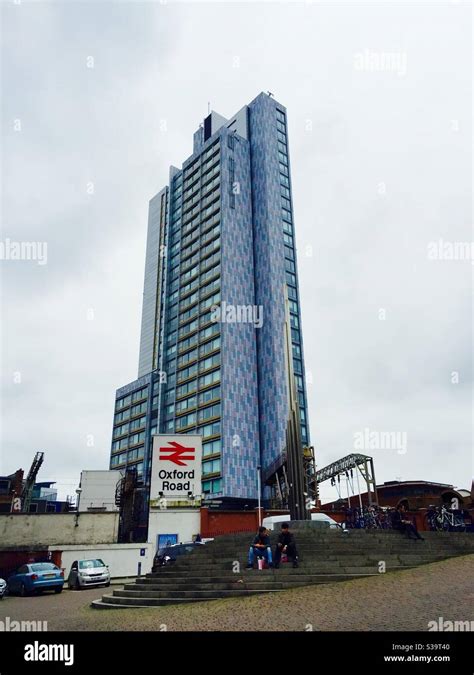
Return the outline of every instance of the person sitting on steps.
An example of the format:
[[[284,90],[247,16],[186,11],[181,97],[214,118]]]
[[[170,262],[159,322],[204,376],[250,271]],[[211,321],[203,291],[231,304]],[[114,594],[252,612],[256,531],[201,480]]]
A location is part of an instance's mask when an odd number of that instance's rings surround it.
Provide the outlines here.
[[[289,530],[289,525],[285,521],[281,526],[281,533],[278,538],[278,542],[275,551],[275,562],[274,567],[278,569],[282,553],[286,553],[293,561],[293,568],[298,568],[298,556],[295,542],[293,534]]]
[[[272,567],[272,556],[269,536],[266,527],[260,526],[258,532],[255,538],[249,549],[248,558],[248,563],[246,569],[253,569],[254,558],[256,555],[265,559],[270,567]]]
[[[405,507],[403,504],[399,504],[395,512],[392,517],[392,525],[393,529],[396,529],[407,534],[409,539],[416,539],[423,540],[423,538],[418,532],[414,524],[409,520],[407,520],[405,512]]]

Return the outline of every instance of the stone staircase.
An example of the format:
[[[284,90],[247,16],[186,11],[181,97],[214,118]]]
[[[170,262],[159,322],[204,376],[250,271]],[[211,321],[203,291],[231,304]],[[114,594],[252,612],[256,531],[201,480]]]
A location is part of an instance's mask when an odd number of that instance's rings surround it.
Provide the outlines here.
[[[300,560],[299,568],[293,569],[291,564],[282,563],[279,569],[245,570],[248,547],[253,535],[249,533],[222,536],[188,555],[180,557],[175,564],[137,579],[93,602],[91,606],[98,609],[159,606],[247,596],[264,593],[274,593],[301,586],[333,582],[380,574],[379,563],[384,561],[386,572],[405,569],[465,554],[474,554],[474,534],[424,532],[425,541],[411,541],[398,532],[387,530],[351,530],[347,533],[330,530],[304,530],[295,534]],[[272,532],[272,551],[278,534]]]

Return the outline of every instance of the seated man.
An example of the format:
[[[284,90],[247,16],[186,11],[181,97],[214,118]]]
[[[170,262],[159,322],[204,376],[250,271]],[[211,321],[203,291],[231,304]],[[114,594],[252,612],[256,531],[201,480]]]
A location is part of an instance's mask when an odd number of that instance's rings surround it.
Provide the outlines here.
[[[269,536],[266,528],[262,526],[258,529],[258,533],[249,549],[247,569],[253,569],[253,564],[255,555],[264,557],[270,567],[272,567],[272,556]]]
[[[285,521],[281,526],[281,533],[279,536],[275,551],[275,562],[274,567],[278,569],[282,553],[286,553],[293,561],[293,568],[298,568],[298,556],[295,542],[293,534],[289,530],[289,525]]]
[[[418,532],[414,524],[409,519],[408,521],[405,512],[405,506],[402,504],[400,504],[392,516],[392,525],[393,529],[396,529],[407,534],[409,539],[416,539],[423,540],[423,538]]]

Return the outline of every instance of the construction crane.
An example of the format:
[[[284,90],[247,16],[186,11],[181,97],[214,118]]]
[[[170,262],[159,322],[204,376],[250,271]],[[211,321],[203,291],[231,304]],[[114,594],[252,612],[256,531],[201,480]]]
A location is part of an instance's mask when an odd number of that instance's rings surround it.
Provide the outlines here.
[[[360,473],[365,482],[368,495],[369,504],[378,503],[374,466],[372,457],[360,454],[350,454],[321,469],[316,472],[316,483],[319,484],[327,480],[332,479],[342,474],[347,474],[354,469]]]
[[[44,460],[44,452],[37,452],[31,466],[24,484],[21,497],[22,497],[22,512],[29,512],[30,504],[37,475]]]

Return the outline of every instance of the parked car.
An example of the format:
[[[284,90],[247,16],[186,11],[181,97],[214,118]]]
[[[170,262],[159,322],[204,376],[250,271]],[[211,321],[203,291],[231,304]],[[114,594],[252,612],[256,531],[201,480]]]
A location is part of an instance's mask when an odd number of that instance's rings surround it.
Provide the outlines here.
[[[322,513],[312,513],[311,516],[311,520],[316,521],[327,523],[329,524],[329,528],[332,529],[340,529],[340,525],[332,518],[326,514]]]
[[[7,591],[7,583],[4,579],[0,578],[0,600],[2,600]]]
[[[61,593],[64,583],[64,572],[54,564],[49,562],[39,562],[22,565],[8,579],[8,591],[14,593],[18,593],[22,596],[41,592],[45,590],[54,590],[55,593]]]
[[[266,528],[271,531],[278,528],[278,524],[281,524],[283,522],[290,522],[290,514],[282,514],[284,515],[271,516],[264,518],[262,524]],[[334,519],[327,515],[323,513],[311,513],[311,520],[326,523],[330,529],[337,529],[340,527]]]
[[[84,587],[100,585],[110,586],[110,574],[108,566],[104,563],[102,559],[83,559],[85,560],[74,561],[72,565],[68,578],[68,585],[69,589],[74,589],[79,590]]]
[[[175,563],[178,557],[191,553],[198,547],[205,545],[204,542],[190,542],[188,543],[184,543],[167,546],[159,549],[154,557],[152,570],[156,571],[162,566],[173,564]]]

